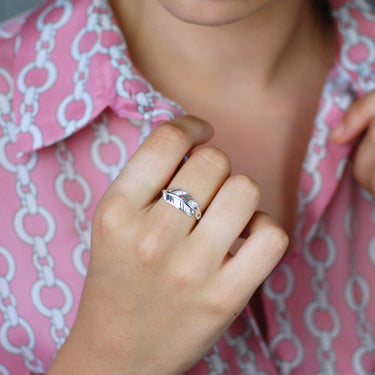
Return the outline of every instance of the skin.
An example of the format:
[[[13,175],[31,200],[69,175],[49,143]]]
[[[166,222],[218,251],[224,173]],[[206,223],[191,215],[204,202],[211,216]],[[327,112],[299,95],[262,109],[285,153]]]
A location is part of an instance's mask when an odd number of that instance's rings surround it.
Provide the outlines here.
[[[93,222],[91,259],[77,318],[71,333],[47,374],[133,374],[174,375],[183,373],[203,356],[240,312],[256,289],[284,254],[288,243],[287,235],[267,214],[256,212],[260,191],[255,182],[245,175],[230,175],[230,161],[223,152],[211,146],[204,146],[195,151],[167,186],[184,186],[199,202],[204,215],[197,225],[194,220],[156,197],[172,176],[186,153],[212,136],[212,128],[202,120],[187,116],[159,126],[145,141],[129,161],[120,175],[108,190],[98,205]],[[234,257],[228,253],[230,246],[250,220],[249,236]]]
[[[282,257],[288,245],[288,236],[269,215],[258,211],[262,196],[260,187],[246,174],[234,173],[231,158],[218,147],[203,145],[214,138],[214,128],[198,117],[186,116],[160,126],[151,134],[128,162],[118,178],[109,188],[98,205],[93,222],[91,259],[77,318],[69,337],[49,370],[48,374],[129,374],[176,375],[184,372],[200,359],[215,342],[248,302],[254,292]],[[314,25],[308,4],[305,0],[276,1],[260,0],[159,0],[113,0],[111,4],[127,37],[131,54],[137,66],[158,89],[195,110],[191,98],[200,97],[202,107],[211,108],[199,93],[206,92],[205,97],[220,100],[216,93],[223,92],[229,81],[234,85],[233,90],[247,95],[256,94],[265,104],[282,93],[293,102],[300,97],[309,104],[319,96],[319,86],[312,86],[313,98],[298,88],[295,95],[293,85],[298,82],[307,87],[295,68],[306,65],[311,70],[310,79],[318,77],[323,83],[326,71],[313,52],[313,43],[318,42],[318,55],[332,50],[332,45],[319,43],[320,35]],[[166,185],[183,187],[200,203],[203,218],[197,223],[160,199],[159,193]],[[362,106],[357,105],[360,119],[344,121],[345,131],[335,136],[335,141],[346,142],[364,129],[373,115],[370,104],[375,98],[370,97]],[[228,251],[246,226],[248,236],[233,257]],[[292,112],[297,109],[287,103],[275,107],[276,115]],[[194,152],[187,162],[175,173],[183,157],[189,150]],[[251,92],[242,83],[252,81]],[[179,85],[168,86],[165,82],[179,81]],[[214,113],[206,110],[207,117],[215,119]],[[215,132],[220,131],[220,120],[215,125]]]
[[[139,0],[111,0],[111,5],[126,36],[132,59],[140,70],[147,75],[156,88],[169,92],[168,81],[177,77],[181,87],[193,90],[191,96],[199,89],[218,89],[210,86],[216,81],[221,85],[234,78],[232,74],[236,74],[235,82],[239,81],[239,77],[251,79],[252,86],[261,92],[285,83],[278,82],[292,73],[306,54],[311,55],[311,50],[319,37],[327,39],[327,35],[320,35],[313,19],[310,2],[298,0],[282,1],[258,0],[207,0],[203,1],[191,0],[161,0],[157,1]],[[223,76],[223,72],[227,72],[230,76]],[[185,91],[185,95],[190,96],[190,92]]]
[[[137,67],[148,79],[157,90],[181,104],[189,114],[202,118],[214,125],[215,133],[209,143],[225,151],[231,160],[233,172],[249,174],[260,185],[262,192],[259,208],[275,217],[289,234],[293,231],[296,194],[300,171],[326,75],[333,64],[335,44],[334,32],[317,23],[309,1],[294,0],[284,1],[253,0],[239,1],[180,1],[178,17],[173,7],[174,2],[137,0],[112,0],[112,6],[126,37],[131,57]],[[209,20],[202,17],[201,8],[210,9]],[[245,147],[242,139],[255,140]],[[206,26],[214,19],[217,25]],[[190,17],[195,19],[194,23],[185,21]],[[272,107],[272,112],[263,110]],[[259,160],[254,165],[250,160]],[[263,151],[274,150],[272,154]],[[196,13],[190,12],[195,7]]]
[[[227,25],[247,18],[260,9],[270,4],[273,0],[254,0],[250,1],[238,0],[229,0],[225,1],[221,0],[202,1],[192,0],[159,0],[160,4],[171,14],[182,21],[192,24],[201,25],[214,26]]]

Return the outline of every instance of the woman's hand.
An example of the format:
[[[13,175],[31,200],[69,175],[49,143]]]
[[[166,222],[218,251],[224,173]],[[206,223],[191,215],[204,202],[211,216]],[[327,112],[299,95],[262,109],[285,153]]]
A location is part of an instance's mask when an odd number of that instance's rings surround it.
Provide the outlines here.
[[[375,196],[375,89],[355,101],[344,115],[339,126],[335,128],[331,135],[332,140],[340,144],[348,143],[365,131],[364,135],[359,144],[354,155],[353,173],[358,182],[372,194]]]
[[[48,374],[144,374],[161,375],[178,374],[187,370],[205,354],[244,307],[254,292],[281,258],[287,246],[288,238],[269,216],[256,212],[259,196],[259,187],[246,175],[230,175],[230,161],[223,152],[213,147],[205,146],[196,149],[182,167],[175,173],[184,156],[194,147],[207,141],[212,135],[212,127],[191,115],[161,125],[155,129],[129,161],[117,180],[112,184],[99,203],[93,220],[92,253],[88,272],[77,318],[71,334]],[[199,222],[168,204],[159,195],[165,186],[185,189],[200,205],[203,215]],[[235,256],[229,255],[229,249],[250,220],[249,236]]]

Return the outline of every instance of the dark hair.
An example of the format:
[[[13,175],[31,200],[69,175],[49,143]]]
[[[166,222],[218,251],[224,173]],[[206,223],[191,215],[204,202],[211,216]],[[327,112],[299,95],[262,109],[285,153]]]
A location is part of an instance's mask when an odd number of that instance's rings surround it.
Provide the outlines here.
[[[316,11],[317,21],[318,21],[323,25],[327,27],[331,27],[333,23],[333,19],[331,9],[330,1],[328,0],[312,0],[314,10]]]

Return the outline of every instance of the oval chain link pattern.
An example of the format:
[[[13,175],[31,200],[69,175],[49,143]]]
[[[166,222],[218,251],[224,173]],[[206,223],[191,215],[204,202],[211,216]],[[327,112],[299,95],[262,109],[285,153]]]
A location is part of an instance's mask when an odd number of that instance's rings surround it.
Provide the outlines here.
[[[346,284],[345,289],[345,298],[349,307],[357,315],[357,333],[361,344],[354,353],[352,359],[354,369],[360,374],[369,375],[374,373],[366,370],[366,366],[364,364],[365,356],[375,353],[375,342],[373,332],[373,328],[367,316],[366,311],[370,302],[371,293],[369,285],[363,276],[358,273],[356,258],[356,253],[355,249],[351,249],[351,255],[352,259],[351,266],[351,275]],[[348,238],[354,238],[357,236],[358,226],[358,220],[355,211],[350,207],[346,210],[345,221],[345,228]],[[375,223],[375,204],[374,199],[371,194],[362,188],[360,191],[363,198],[371,203],[373,207],[372,214],[372,218]],[[372,260],[371,253],[372,245],[375,239],[374,235],[368,245],[370,262]]]
[[[266,358],[270,358],[270,353],[264,342],[257,324],[254,317],[250,316],[247,309],[242,312],[240,317],[245,325],[244,329],[240,335],[232,336],[228,330],[225,334],[225,338],[231,347],[235,349],[236,355],[236,361],[241,372],[241,374],[248,375],[269,375],[267,372],[259,370],[257,366],[257,358],[255,353],[249,347],[249,343],[252,337],[261,344],[261,349],[266,357]],[[212,375],[221,374],[217,372]]]
[[[359,89],[364,92],[368,92],[375,89],[375,75],[373,67],[375,60],[375,45],[373,40],[366,36],[360,34],[358,27],[358,22],[351,16],[350,12],[356,9],[360,10],[364,17],[373,22],[375,21],[375,16],[371,7],[370,3],[362,0],[354,0],[338,10],[336,16],[343,20],[340,31],[346,40],[345,47],[341,51],[341,58],[347,71],[358,72],[359,76]],[[349,307],[354,311],[357,316],[357,332],[361,345],[354,353],[352,358],[353,368],[358,374],[369,375],[373,373],[366,370],[364,360],[366,355],[375,353],[375,344],[372,327],[366,315],[366,309],[370,301],[370,289],[368,284],[364,277],[359,274],[357,269],[354,249],[352,249],[352,274],[348,280],[345,289],[345,297]],[[346,214],[345,223],[346,231],[349,238],[355,237],[356,225],[355,227],[356,219],[354,211],[349,208]],[[362,61],[353,62],[350,56],[350,51],[357,45],[361,45],[365,47],[367,51],[367,58]],[[374,205],[374,200],[372,196],[362,188],[361,190],[362,196]],[[375,264],[371,251],[375,242],[375,235],[371,240],[368,247],[370,260]],[[356,300],[354,290],[355,288],[360,291],[360,300]],[[375,224],[375,209],[373,209],[372,217]]]
[[[341,328],[341,322],[338,314],[334,307],[329,300],[329,284],[327,280],[327,274],[329,270],[335,263],[337,250],[334,242],[332,238],[326,230],[325,225],[325,219],[323,219],[316,235],[314,239],[308,242],[304,250],[304,256],[309,265],[313,268],[314,272],[312,279],[312,288],[314,292],[314,301],[310,302],[304,312],[306,326],[311,333],[318,340],[318,346],[317,355],[321,368],[321,374],[332,375],[337,374],[335,367],[336,365],[336,354],[333,345],[334,340],[339,335]],[[316,322],[316,314],[319,312],[328,314],[332,323],[332,329],[319,328]],[[315,241],[320,241],[324,243],[326,251],[325,259],[321,259],[315,255],[313,249]]]
[[[10,288],[10,284],[14,278],[16,273],[16,266],[14,258],[9,250],[2,246],[0,246],[0,257],[4,259],[7,265],[7,271],[5,275],[0,277],[0,310],[4,318],[4,321],[0,330],[0,339],[5,349],[15,355],[19,355],[23,357],[25,365],[30,369],[36,372],[43,371],[43,365],[33,352],[35,348],[36,342],[35,335],[32,328],[28,322],[18,314],[17,307],[17,300]],[[20,346],[14,346],[9,338],[9,331],[17,328],[21,329],[25,334],[27,338],[27,344]],[[5,374],[11,374],[3,365],[3,370],[0,369]]]
[[[290,297],[294,287],[294,279],[293,274],[289,266],[285,264],[277,269],[264,283],[264,292],[269,299],[272,300],[275,306],[275,316],[280,328],[279,332],[272,337],[270,343],[270,349],[277,366],[281,374],[284,375],[291,374],[296,367],[300,364],[303,359],[304,351],[301,341],[294,332],[291,324],[290,315],[287,308],[287,300]],[[294,346],[295,354],[294,359],[290,359],[286,360],[277,356],[277,348],[284,343],[292,344],[293,348]],[[272,288],[274,278],[281,275],[282,273],[286,281],[285,287],[283,291],[277,290],[277,291]]]
[[[43,365],[33,352],[36,341],[35,335],[30,325],[25,318],[19,316],[17,308],[17,300],[11,290],[10,284],[14,277],[16,272],[16,263],[10,251],[5,247],[0,245],[0,256],[3,257],[7,265],[7,271],[4,275],[0,277],[0,310],[4,320],[0,330],[0,340],[4,349],[15,355],[21,355],[25,364],[31,371],[39,372],[43,372]],[[8,90],[4,93],[0,93],[0,123],[3,134],[0,140],[0,161],[5,169],[17,176],[17,190],[19,194],[23,194],[22,187],[28,185],[28,178],[27,168],[31,169],[35,167],[37,159],[34,154],[24,166],[12,163],[7,156],[7,146],[15,143],[16,137],[16,131],[14,127],[14,114],[10,105],[13,95],[13,84],[10,74],[5,70],[0,67],[0,76],[8,83]],[[19,327],[25,332],[28,339],[27,344],[17,347],[11,344],[8,334],[10,330]],[[33,199],[22,196],[26,207],[32,209]],[[0,372],[4,374],[11,374],[5,366],[1,365]],[[31,198],[33,193],[30,189]],[[35,206],[33,211],[36,211]]]
[[[94,121],[93,126],[95,133],[95,139],[92,143],[91,148],[91,157],[95,165],[99,171],[108,176],[109,183],[113,182],[117,177],[126,164],[128,154],[126,145],[122,139],[118,136],[110,133],[108,126],[108,117],[104,114]],[[107,164],[103,159],[99,150],[104,146],[111,146],[114,152],[117,151],[119,155],[118,163]]]
[[[90,184],[79,174],[74,169],[74,159],[73,155],[69,150],[65,142],[62,141],[57,144],[55,149],[56,157],[61,168],[61,172],[55,180],[55,188],[57,195],[64,204],[73,211],[74,217],[74,226],[79,238],[79,242],[75,247],[73,251],[73,257],[74,265],[77,270],[82,276],[86,276],[87,268],[84,262],[84,253],[90,251],[91,235],[91,224],[86,215],[86,209],[90,206],[92,199],[92,193]],[[83,193],[83,197],[82,200],[71,200],[65,189],[65,182],[76,182],[80,187]]]
[[[38,153],[34,152],[15,162],[8,154],[8,146],[15,145],[17,134],[32,133],[33,147],[40,147],[43,143],[43,136],[35,122],[36,116],[39,112],[39,98],[56,84],[57,68],[50,57],[56,47],[56,33],[67,24],[73,13],[73,3],[69,0],[56,0],[46,7],[36,22],[40,35],[35,47],[35,59],[23,67],[18,77],[17,88],[24,98],[20,108],[21,119],[20,126],[16,129],[11,104],[13,97],[12,78],[8,72],[0,67],[0,76],[9,85],[9,90],[0,93],[0,122],[3,132],[0,142],[0,159],[4,168],[15,176],[17,193],[21,204],[14,218],[14,227],[18,235],[32,250],[33,265],[39,276],[31,288],[32,299],[37,311],[50,320],[50,333],[58,351],[69,332],[65,319],[73,307],[73,295],[69,285],[55,274],[55,260],[48,249],[56,234],[56,222],[51,212],[38,202],[38,189],[31,176],[39,161]],[[73,79],[74,89],[61,103],[57,111],[58,122],[68,136],[88,123],[93,113],[93,100],[86,90],[91,59],[98,53],[109,57],[110,63],[119,73],[116,83],[117,94],[122,98],[130,99],[129,93],[125,88],[127,80],[135,80],[145,86],[147,90],[134,93],[139,119],[128,120],[139,129],[139,145],[150,134],[154,118],[163,115],[166,119],[174,116],[168,109],[154,109],[155,100],[167,101],[141,77],[135,73],[127,56],[125,43],[105,48],[101,41],[103,32],[119,32],[118,27],[113,23],[105,0],[92,0],[87,12],[87,24],[76,34],[71,51],[77,66]],[[336,374],[333,342],[340,331],[341,323],[337,312],[330,302],[327,274],[337,255],[335,245],[327,232],[323,221],[320,226],[316,225],[310,233],[303,255],[313,271],[312,287],[314,298],[305,309],[305,324],[312,336],[316,337],[318,344],[317,356],[321,367],[319,374]],[[60,142],[55,149],[55,155],[61,170],[55,181],[56,192],[61,202],[72,211],[75,229],[79,239],[73,253],[73,262],[80,275],[84,276],[87,270],[82,257],[90,248],[90,225],[86,212],[92,201],[92,193],[90,185],[75,168],[73,155],[65,142]],[[33,354],[37,337],[29,322],[18,314],[16,297],[10,289],[16,265],[11,251],[0,245],[0,255],[8,266],[7,272],[0,277],[0,308],[4,321],[0,330],[0,339],[3,347],[9,352],[22,357],[27,368],[36,373],[44,371],[41,361]],[[272,281],[277,272],[265,282],[264,289],[266,296],[274,303],[279,332],[270,339],[270,355],[267,347],[263,347],[264,356],[274,356],[280,374],[291,374],[302,363],[305,353],[301,341],[293,330],[292,321],[287,304],[295,286],[293,271],[288,265],[284,265],[276,271],[282,274],[286,281],[284,290],[274,290]],[[338,10],[336,15],[340,20],[340,31],[345,40],[341,58],[347,71],[356,72],[359,66],[359,89],[365,92],[375,88],[375,78],[371,67],[375,60],[375,49],[373,41],[359,32],[357,22],[349,13],[358,10],[371,21],[375,22],[375,17],[371,15],[369,2],[362,0],[352,0]],[[314,136],[309,144],[304,170],[312,179],[311,189],[305,193],[300,193],[298,209],[302,219],[299,223],[300,235],[305,224],[303,213],[308,205],[316,198],[322,188],[322,176],[318,166],[326,156],[326,145],[330,130],[325,119],[334,103],[343,109],[348,108],[353,98],[348,87],[344,90],[344,94],[333,101],[334,91],[348,81],[347,72],[341,69],[336,81],[327,85],[323,94],[323,107],[317,120]],[[120,137],[110,131],[107,118],[104,114],[93,122],[94,140],[91,145],[90,154],[96,168],[108,178],[108,182],[113,181],[125,164],[128,156],[126,145]],[[348,306],[357,316],[358,322],[357,331],[361,344],[353,356],[353,367],[358,374],[367,374],[363,362],[365,355],[374,352],[373,332],[365,312],[369,302],[369,286],[366,280],[355,271],[346,283],[345,296]],[[254,319],[250,317],[244,331],[232,336],[228,331],[223,338],[235,352],[238,368],[245,374],[267,374],[258,370],[256,354],[249,349],[248,342],[252,335],[257,335],[257,327]],[[205,358],[210,375],[230,373],[229,363],[222,358],[218,344]],[[64,297],[64,302],[57,307],[46,306],[43,302],[42,291],[51,287],[57,288]],[[28,216],[40,216],[46,229],[43,235],[36,236],[28,232],[25,223]],[[29,340],[19,348],[10,344],[9,331],[15,327],[21,329]],[[104,145],[112,147],[120,155],[117,163],[107,164],[101,156],[101,149]],[[366,61],[353,62],[350,57],[351,49],[360,43],[368,50]],[[71,200],[65,188],[66,182],[74,182],[80,186],[83,192],[82,200]],[[331,330],[322,329],[317,326],[315,319],[318,311],[328,314],[333,323]],[[294,358],[287,360],[274,355],[282,344],[292,345],[295,352]],[[27,77],[38,69],[45,70],[45,81],[37,85],[27,85]],[[325,242],[328,256],[323,260],[316,257],[313,250],[314,239]],[[68,108],[76,102],[80,102],[85,107],[80,118],[69,119]],[[81,41],[90,33],[95,35],[94,42],[89,50],[80,50]],[[375,235],[370,242],[369,253],[371,261],[375,264]],[[0,30],[0,38],[11,38],[14,34],[2,26]],[[341,176],[348,160],[342,159],[337,168],[337,178]],[[0,364],[0,374],[11,374],[8,369]],[[354,299],[354,289],[359,290],[361,299]],[[55,10],[59,10],[59,17],[49,17]],[[351,222],[352,212],[348,211],[346,221]],[[16,43],[16,50],[21,43],[19,38]],[[372,216],[375,223],[375,208]]]
[[[21,71],[17,81],[17,89],[24,94],[24,100],[20,108],[21,119],[19,128],[15,127],[14,115],[11,114],[11,107],[12,93],[2,96],[2,117],[6,119],[4,135],[1,140],[1,149],[3,166],[17,178],[16,189],[22,205],[16,213],[14,221],[15,230],[21,240],[32,247],[33,255],[33,262],[38,274],[39,278],[32,287],[32,294],[34,306],[40,313],[50,320],[51,328],[51,336],[55,342],[57,350],[61,347],[70,331],[65,322],[65,317],[73,307],[73,296],[70,287],[62,280],[56,277],[54,270],[55,263],[48,249],[49,243],[53,240],[56,230],[56,224],[52,214],[38,203],[38,192],[36,186],[31,179],[31,174],[38,162],[38,154],[34,152],[28,156],[28,162],[15,164],[7,156],[7,144],[14,144],[19,133],[31,133],[33,137],[33,144],[36,148],[42,144],[42,136],[38,127],[33,121],[39,110],[39,96],[49,90],[56,81],[57,73],[57,67],[48,59],[55,46],[55,35],[58,29],[64,26],[70,18],[72,13],[72,3],[64,0],[57,0],[45,9],[37,21],[37,28],[40,32],[40,37],[35,47],[36,55],[35,60],[26,65]],[[19,323],[26,331],[30,341],[27,350],[23,349],[21,353],[25,360],[26,367],[33,371],[39,373],[44,371],[41,362],[33,356],[32,350],[35,345],[35,335],[30,325],[21,318]],[[65,300],[63,308],[45,306],[41,295],[43,288],[57,287],[63,293]],[[29,215],[33,216],[38,215],[44,219],[44,223],[47,229],[44,236],[29,234],[24,226],[24,218]],[[46,80],[42,85],[27,86],[25,76],[36,69],[44,69],[47,74]],[[17,349],[11,346],[6,347],[7,338],[12,322],[3,324],[1,331],[1,342],[10,353],[15,353]],[[44,21],[48,14],[59,8],[63,10],[61,18],[54,22],[45,23]],[[2,74],[11,82],[7,74]]]

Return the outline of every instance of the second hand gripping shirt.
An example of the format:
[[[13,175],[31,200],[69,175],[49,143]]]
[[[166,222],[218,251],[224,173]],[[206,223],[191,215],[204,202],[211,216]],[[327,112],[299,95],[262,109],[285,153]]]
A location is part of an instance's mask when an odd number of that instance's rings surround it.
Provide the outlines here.
[[[69,333],[75,318],[89,260],[91,221],[97,202],[137,148],[158,124],[185,113],[178,105],[154,90],[133,65],[124,40],[106,0],[48,0],[36,10],[2,24],[0,30],[0,375],[44,374]],[[375,372],[375,200],[353,180],[351,171],[350,154],[354,145],[339,146],[328,141],[330,132],[354,99],[375,88],[375,12],[371,0],[342,0],[333,4],[338,44],[336,61],[326,81],[304,163],[298,193],[298,221],[289,254],[264,283],[262,293],[269,337],[263,337],[248,306],[212,349],[188,374],[193,375],[294,374],[369,374]]]

